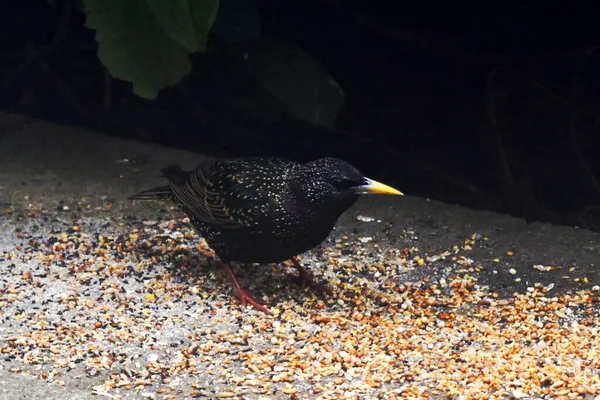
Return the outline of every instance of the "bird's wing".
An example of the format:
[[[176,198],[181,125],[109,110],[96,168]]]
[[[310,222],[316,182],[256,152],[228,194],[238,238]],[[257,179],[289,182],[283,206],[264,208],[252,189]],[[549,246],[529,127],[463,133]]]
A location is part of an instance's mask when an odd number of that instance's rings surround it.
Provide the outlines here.
[[[260,213],[274,206],[274,201],[256,178],[256,170],[242,165],[238,167],[234,164],[216,161],[203,163],[187,175],[186,179],[172,179],[168,177],[177,202],[193,217],[207,224],[218,226],[223,229],[234,229],[251,224]]]
[[[216,162],[207,162],[200,165],[194,170],[190,172],[184,172],[165,174],[173,191],[175,202],[193,218],[207,224],[230,228],[234,228],[240,225],[240,222],[230,216],[226,205],[224,193],[220,193],[215,186],[218,170]]]

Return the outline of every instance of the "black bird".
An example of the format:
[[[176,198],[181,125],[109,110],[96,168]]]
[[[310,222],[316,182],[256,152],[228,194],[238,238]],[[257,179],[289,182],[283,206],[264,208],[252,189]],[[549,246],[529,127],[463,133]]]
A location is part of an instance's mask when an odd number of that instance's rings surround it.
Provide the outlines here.
[[[232,262],[251,263],[276,263],[290,260],[298,270],[302,278],[318,291],[328,291],[313,280],[312,274],[303,268],[294,257],[317,246],[327,238],[341,214],[354,204],[360,194],[379,194],[402,195],[400,191],[365,177],[361,172],[343,160],[332,158],[323,158],[303,164],[272,158],[222,159],[204,162],[192,171],[185,171],[174,165],[164,168],[162,172],[168,181],[168,185],[151,189],[130,197],[131,200],[152,200],[169,199],[178,205],[189,217],[192,224],[204,237],[209,245],[219,257],[245,307],[248,302],[258,309],[270,314],[269,310],[240,287],[228,263]]]

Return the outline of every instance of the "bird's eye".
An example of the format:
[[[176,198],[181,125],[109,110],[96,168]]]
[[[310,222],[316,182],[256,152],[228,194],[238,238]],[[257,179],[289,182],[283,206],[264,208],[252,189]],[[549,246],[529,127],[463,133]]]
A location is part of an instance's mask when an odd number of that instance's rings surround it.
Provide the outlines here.
[[[346,190],[351,188],[355,186],[357,186],[357,184],[354,180],[346,179],[340,179],[333,182],[333,186],[338,190]]]

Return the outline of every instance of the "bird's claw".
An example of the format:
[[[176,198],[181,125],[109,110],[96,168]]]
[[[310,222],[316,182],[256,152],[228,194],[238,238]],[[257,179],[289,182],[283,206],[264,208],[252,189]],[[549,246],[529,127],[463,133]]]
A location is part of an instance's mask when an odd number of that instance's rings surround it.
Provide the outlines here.
[[[317,282],[316,281],[313,274],[309,271],[302,267],[300,263],[294,258],[290,259],[290,260],[299,273],[299,279],[302,285],[308,286],[316,293],[320,295],[332,294],[331,289],[326,285],[322,285]]]
[[[269,315],[272,315],[272,313],[266,305],[262,303],[255,299],[251,296],[244,290],[240,288],[237,292],[240,297],[243,308],[247,307],[247,304],[250,304],[257,309]]]
[[[262,303],[255,299],[246,292],[239,284],[231,268],[227,263],[221,262],[222,266],[226,271],[229,277],[233,284],[235,289],[239,296],[241,300],[242,306],[245,308],[249,303],[257,309],[269,315],[272,315],[272,313],[266,305]]]

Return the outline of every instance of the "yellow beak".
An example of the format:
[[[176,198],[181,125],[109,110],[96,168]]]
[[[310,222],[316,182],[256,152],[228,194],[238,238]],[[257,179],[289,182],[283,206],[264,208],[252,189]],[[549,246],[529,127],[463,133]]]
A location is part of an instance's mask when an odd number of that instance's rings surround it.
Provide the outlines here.
[[[376,181],[365,177],[366,184],[360,186],[354,187],[356,192],[362,194],[374,194],[397,195],[404,195],[403,193],[392,187]]]

